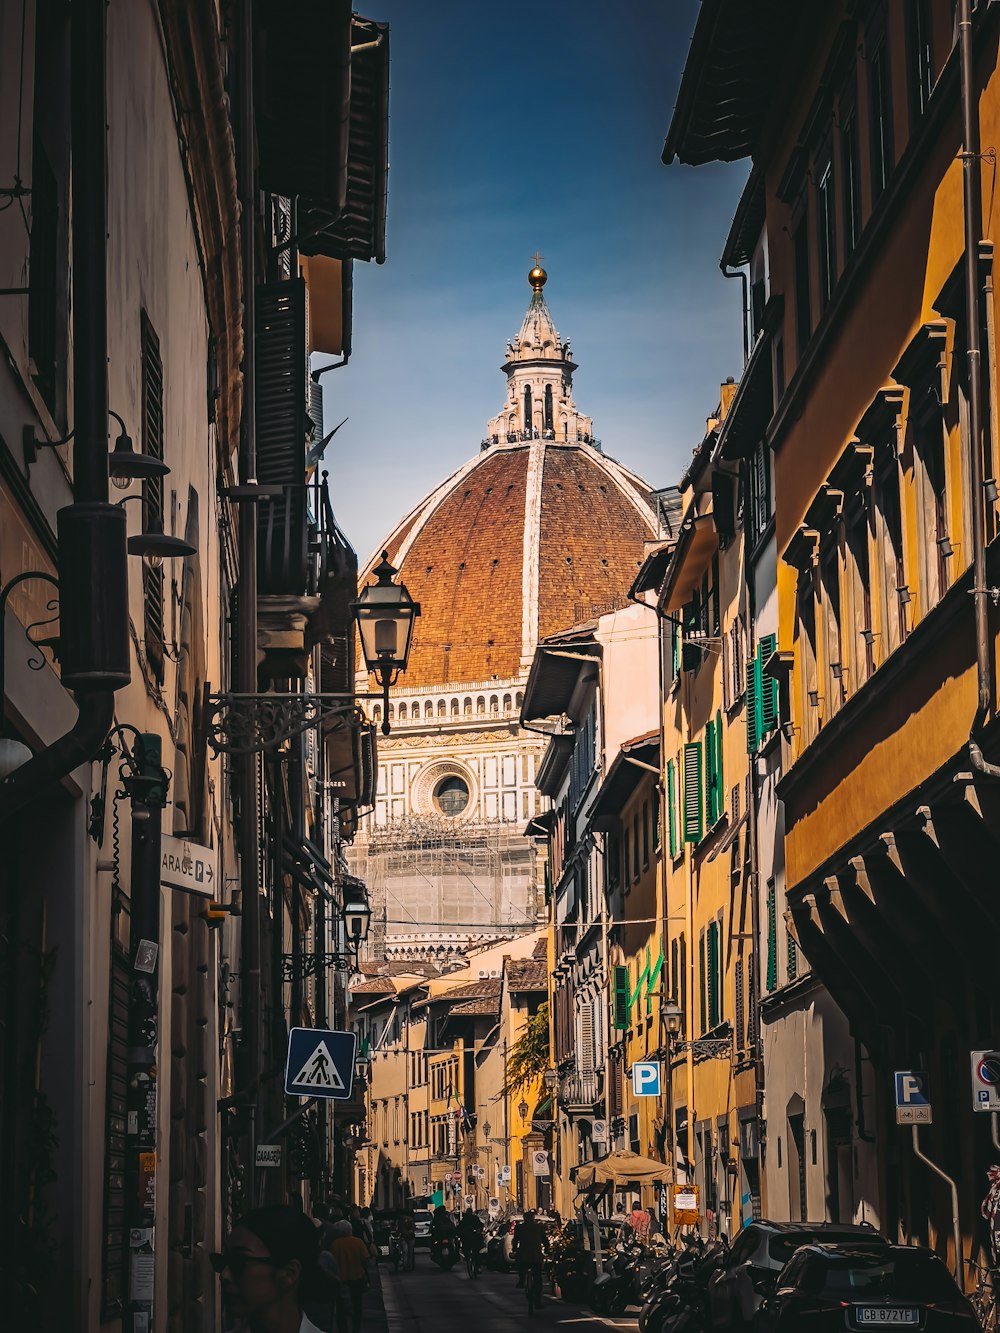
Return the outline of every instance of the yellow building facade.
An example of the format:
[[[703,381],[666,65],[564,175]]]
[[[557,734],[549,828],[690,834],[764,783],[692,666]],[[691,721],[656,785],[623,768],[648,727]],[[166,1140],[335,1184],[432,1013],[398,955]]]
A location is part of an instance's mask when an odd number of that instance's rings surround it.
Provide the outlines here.
[[[753,309],[779,298],[779,317],[768,327],[756,320],[752,366],[765,373],[771,395],[758,432],[773,470],[778,606],[777,646],[771,665],[782,745],[785,889],[790,933],[847,1017],[858,1048],[871,1062],[871,1087],[854,1086],[854,1123],[875,1145],[879,1167],[877,1222],[889,1237],[929,1242],[957,1269],[975,1246],[976,1220],[992,1156],[988,1118],[974,1112],[971,1053],[994,1041],[998,1017],[991,954],[998,916],[992,885],[998,840],[996,690],[997,477],[993,155],[1000,128],[997,9],[979,3],[972,12],[967,44],[972,132],[963,136],[960,28],[948,4],[833,4],[806,16],[779,5],[745,32],[735,74],[727,56],[739,17],[732,3],[704,8],[663,156],[691,163],[751,156],[754,168],[742,208],[761,261]],[[896,1126],[894,1073],[925,1071],[934,1123],[919,1131],[919,1148],[959,1186],[961,1239],[954,1240],[948,1191],[916,1155],[910,1129]],[[974,577],[979,528],[983,533],[985,585]],[[984,608],[983,650],[977,661],[976,604]],[[973,419],[973,383],[982,400],[981,430]],[[982,345],[981,377],[968,354],[977,340]],[[968,319],[967,280],[978,307]]]

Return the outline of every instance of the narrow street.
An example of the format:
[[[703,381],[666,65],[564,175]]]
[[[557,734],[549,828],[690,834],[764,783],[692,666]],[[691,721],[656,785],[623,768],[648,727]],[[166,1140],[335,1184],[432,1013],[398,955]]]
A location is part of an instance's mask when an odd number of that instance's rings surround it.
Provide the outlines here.
[[[620,1329],[632,1333],[637,1326],[634,1318],[609,1319],[595,1315],[585,1306],[569,1304],[549,1296],[547,1282],[544,1307],[529,1318],[523,1291],[516,1287],[516,1275],[483,1271],[477,1280],[470,1279],[463,1264],[445,1274],[432,1264],[426,1252],[418,1251],[415,1272],[395,1274],[385,1263],[379,1269],[389,1333],[461,1333],[472,1328],[478,1333],[510,1333],[530,1327],[537,1330],[567,1329],[575,1333],[606,1333],[606,1329]]]

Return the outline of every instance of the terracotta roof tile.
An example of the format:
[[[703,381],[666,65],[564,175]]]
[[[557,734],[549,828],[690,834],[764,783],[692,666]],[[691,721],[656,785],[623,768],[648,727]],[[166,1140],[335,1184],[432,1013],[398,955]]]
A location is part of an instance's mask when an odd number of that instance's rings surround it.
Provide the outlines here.
[[[546,959],[532,957],[520,960],[509,960],[506,966],[506,971],[508,986],[511,992],[539,991],[544,992],[548,990],[548,969]]]
[[[470,1000],[454,1006],[450,1009],[450,1016],[492,1016],[498,1013],[498,997]]]

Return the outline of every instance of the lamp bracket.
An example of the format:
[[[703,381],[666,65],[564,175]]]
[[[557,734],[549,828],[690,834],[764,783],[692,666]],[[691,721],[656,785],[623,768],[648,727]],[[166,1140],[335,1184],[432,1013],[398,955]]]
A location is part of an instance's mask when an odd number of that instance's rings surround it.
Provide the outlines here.
[[[716,1038],[703,1038],[690,1041],[672,1043],[671,1048],[672,1054],[678,1055],[690,1049],[694,1057],[698,1059],[711,1059],[728,1057],[732,1050],[732,1037],[728,1036]]]
[[[360,724],[366,719],[356,700],[371,698],[381,699],[381,694],[317,693],[279,693],[245,694],[208,694],[205,716],[206,740],[214,754],[222,753],[236,755],[277,751],[288,741],[330,719],[341,718],[350,723]]]
[[[313,976],[318,976],[329,968],[342,969],[349,967],[353,962],[353,957],[347,953],[330,952],[332,953],[294,953],[282,955],[282,980],[288,982]]]

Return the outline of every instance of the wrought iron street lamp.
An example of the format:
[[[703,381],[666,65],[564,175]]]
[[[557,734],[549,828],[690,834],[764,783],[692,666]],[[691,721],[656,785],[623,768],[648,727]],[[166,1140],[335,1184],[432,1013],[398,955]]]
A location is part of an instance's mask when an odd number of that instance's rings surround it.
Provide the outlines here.
[[[357,953],[363,940],[367,937],[371,915],[371,909],[363,887],[355,883],[346,888],[343,910],[343,916],[348,944]]]
[[[529,1108],[526,1101],[522,1100],[517,1107],[522,1122],[526,1121]]]
[[[680,1007],[672,1001],[664,1006],[663,1013],[664,1024],[667,1035],[673,1040],[679,1036],[683,1027],[683,1014]]]
[[[558,1072],[555,1068],[549,1067],[543,1072],[543,1083],[546,1089],[551,1092],[557,1087],[559,1079]]]
[[[367,670],[376,676],[383,690],[383,734],[389,734],[389,689],[408,664],[414,619],[421,614],[420,605],[413,600],[404,584],[392,582],[398,571],[389,561],[387,552],[383,552],[383,558],[373,571],[378,581],[365,587],[351,607],[358,624]]]

